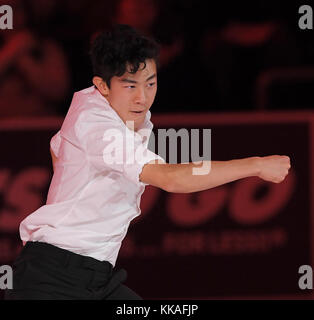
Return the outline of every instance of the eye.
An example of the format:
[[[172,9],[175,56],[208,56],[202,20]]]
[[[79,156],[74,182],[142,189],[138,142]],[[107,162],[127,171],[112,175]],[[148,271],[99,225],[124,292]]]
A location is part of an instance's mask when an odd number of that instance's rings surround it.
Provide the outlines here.
[[[155,82],[150,83],[148,85],[149,87],[153,87],[155,84]]]
[[[133,85],[129,85],[131,86],[125,86],[125,88],[127,88],[132,89],[136,87]]]

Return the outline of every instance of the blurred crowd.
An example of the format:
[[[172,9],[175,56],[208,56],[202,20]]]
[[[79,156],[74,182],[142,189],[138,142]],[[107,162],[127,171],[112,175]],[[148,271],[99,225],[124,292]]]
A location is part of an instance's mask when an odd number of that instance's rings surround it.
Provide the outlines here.
[[[287,3],[256,0],[251,7],[232,2],[226,4],[220,1],[158,0],[62,0],[0,0],[0,5],[7,4],[11,6],[14,14],[12,30],[0,30],[0,117],[20,117],[57,115],[64,116],[68,109],[74,92],[92,85],[92,71],[88,53],[91,41],[98,32],[118,23],[129,24],[146,34],[154,37],[161,44],[160,65],[158,76],[158,93],[152,110],[157,113],[175,112],[240,111],[251,111],[261,109],[277,109],[312,108],[313,104],[310,93],[314,90],[314,44],[304,32],[297,30],[298,7]]]

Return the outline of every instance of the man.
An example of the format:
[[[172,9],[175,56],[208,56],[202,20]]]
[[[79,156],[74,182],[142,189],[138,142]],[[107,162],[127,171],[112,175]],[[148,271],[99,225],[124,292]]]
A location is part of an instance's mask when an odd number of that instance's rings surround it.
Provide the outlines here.
[[[75,93],[71,105],[61,128],[51,141],[51,150],[53,159],[54,173],[49,190],[46,204],[24,219],[20,226],[20,233],[24,246],[21,253],[14,263],[14,289],[6,291],[6,299],[141,299],[136,293],[123,284],[126,278],[125,269],[116,270],[115,264],[122,241],[126,234],[130,221],[140,214],[140,200],[146,184],[150,184],[169,192],[197,192],[239,179],[251,176],[258,176],[266,181],[281,182],[287,174],[290,166],[288,157],[282,156],[255,157],[228,161],[205,161],[197,163],[179,164],[168,164],[159,156],[147,149],[149,135],[153,126],[150,120],[150,108],[157,92],[157,46],[154,41],[140,35],[130,27],[121,24],[111,31],[99,34],[92,45],[91,54],[94,73],[93,86]],[[197,169],[207,173],[194,175]]]

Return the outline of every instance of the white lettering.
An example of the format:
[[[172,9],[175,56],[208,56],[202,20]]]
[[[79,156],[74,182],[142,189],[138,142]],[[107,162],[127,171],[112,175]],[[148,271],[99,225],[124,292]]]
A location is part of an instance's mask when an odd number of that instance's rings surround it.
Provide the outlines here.
[[[0,14],[4,14],[1,16],[0,17],[0,29],[13,29],[13,11],[11,6],[7,5],[3,5],[1,6],[0,7]]]
[[[299,19],[298,25],[302,30],[309,29],[313,29],[313,11],[310,5],[302,5],[299,9],[299,13],[302,14],[303,14]]]
[[[7,265],[2,265],[4,266],[0,266],[0,284],[0,289],[12,289],[13,287],[13,272],[11,267]],[[3,272],[4,274],[5,275],[1,275]]]
[[[299,288],[303,290],[308,289],[313,289],[313,271],[311,266],[307,265],[301,265],[298,272],[299,274],[303,274],[300,278],[298,284],[299,284]]]

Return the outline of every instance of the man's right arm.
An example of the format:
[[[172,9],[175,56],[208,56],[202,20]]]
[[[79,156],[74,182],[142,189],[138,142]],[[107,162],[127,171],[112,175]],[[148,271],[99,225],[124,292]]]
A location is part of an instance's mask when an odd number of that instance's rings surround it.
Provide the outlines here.
[[[174,164],[157,164],[152,161],[144,166],[140,176],[140,180],[145,183],[158,187],[168,192],[181,193],[188,193],[202,191],[228,183],[239,179],[256,176],[268,181],[276,183],[283,181],[290,167],[290,159],[286,156],[273,155],[264,157],[251,157],[242,159],[238,159],[226,161],[202,161],[198,163]]]

